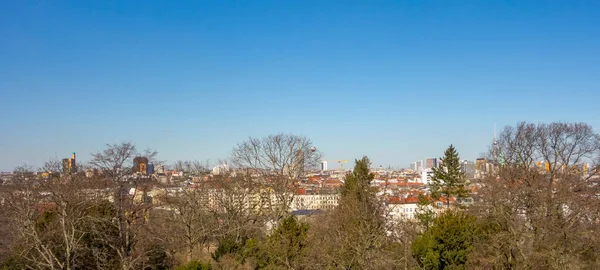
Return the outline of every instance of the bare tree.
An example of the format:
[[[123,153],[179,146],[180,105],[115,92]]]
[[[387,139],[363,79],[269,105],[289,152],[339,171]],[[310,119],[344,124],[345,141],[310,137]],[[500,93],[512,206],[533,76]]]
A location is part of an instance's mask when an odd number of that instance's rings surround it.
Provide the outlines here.
[[[501,133],[495,150],[501,162],[496,173],[484,180],[482,188],[479,193],[480,201],[473,209],[489,232],[478,248],[473,260],[474,266],[486,268],[499,267],[511,269],[519,268],[572,269],[588,268],[599,264],[600,239],[591,232],[600,230],[598,210],[600,206],[597,187],[589,183],[590,176],[585,173],[583,163],[597,161],[600,154],[600,141],[598,135],[593,133],[590,126],[580,123],[571,124],[565,123],[539,124],[520,123],[515,127],[508,127]],[[592,163],[590,167],[594,168],[598,165]]]
[[[35,169],[34,166],[25,163],[23,164],[18,166],[14,169],[11,178],[10,176],[10,181],[6,184],[26,184],[30,182],[34,182],[35,178],[35,174],[34,173]]]
[[[47,161],[46,161],[41,169],[41,171],[46,172],[61,172],[62,170],[62,162],[57,158],[52,158]]]
[[[281,133],[261,138],[250,138],[234,147],[232,154],[233,165],[242,170],[250,177],[256,180],[256,183],[268,189],[269,194],[266,196],[274,199],[269,201],[272,219],[277,221],[284,217],[289,210],[293,199],[294,191],[297,186],[298,181],[302,178],[307,170],[312,170],[318,168],[322,155],[312,144],[311,140],[305,137],[291,134],[285,134]]]
[[[177,161],[173,164],[174,171],[175,170],[180,171],[184,171],[185,167],[187,167],[185,163],[185,161],[179,160]]]
[[[77,177],[69,177],[68,182],[63,179],[51,179],[39,181],[35,184],[26,183],[4,191],[3,196],[6,200],[4,206],[14,226],[15,251],[19,258],[23,259],[27,268],[40,269],[69,269],[80,268],[88,264],[82,258],[86,248],[84,238],[86,234],[85,225],[88,218],[88,209],[93,198],[86,181]]]
[[[164,215],[164,220],[158,221],[170,227],[163,231],[168,234],[163,237],[185,251],[188,263],[193,260],[194,251],[205,244],[212,239],[216,231],[216,222],[208,208],[209,207],[208,192],[199,186],[191,189],[183,189],[172,194],[165,193],[160,199],[163,203],[162,206],[169,210],[169,214]]]
[[[108,179],[114,210],[111,215],[97,218],[91,225],[96,232],[97,240],[113,249],[118,255],[121,266],[124,270],[133,268],[135,264],[144,258],[146,251],[138,244],[142,242],[141,235],[146,226],[146,219],[152,207],[151,202],[146,202],[147,194],[152,184],[139,182],[137,178],[131,178],[131,166],[126,165],[136,156],[140,155],[133,144],[126,142],[118,144],[107,145],[106,149],[101,152],[93,154],[90,163],[100,169]],[[103,230],[117,231],[116,235],[108,234],[102,234]],[[155,158],[157,152],[147,151],[149,158]]]
[[[130,166],[126,165],[131,162],[136,153],[136,148],[131,142],[123,142],[119,144],[110,144],[106,145],[106,149],[101,152],[95,153],[92,154],[92,159],[89,163],[103,172],[111,181],[118,182],[125,180],[125,177],[131,173]]]
[[[251,179],[243,175],[233,176],[228,174],[215,177],[204,189],[206,194],[209,198],[208,203],[208,208],[213,217],[214,221],[217,225],[213,235],[217,241],[232,240],[239,244],[248,238],[258,234],[264,227],[266,222],[264,213],[268,206],[261,195],[259,186]]]
[[[237,145],[234,149],[232,155],[233,164],[240,168],[270,172],[279,175],[284,175],[293,178],[300,177],[302,172],[306,170],[315,169],[318,167],[322,154],[314,148],[310,139],[297,135],[280,133],[261,138],[255,138],[251,137],[247,140]]]

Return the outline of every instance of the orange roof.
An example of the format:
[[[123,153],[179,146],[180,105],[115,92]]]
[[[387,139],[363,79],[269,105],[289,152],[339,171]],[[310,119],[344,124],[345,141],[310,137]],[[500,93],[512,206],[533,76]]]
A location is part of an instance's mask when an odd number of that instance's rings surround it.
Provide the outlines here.
[[[406,198],[400,197],[390,197],[387,199],[389,204],[414,204],[419,202],[418,198],[411,196],[410,196]]]
[[[316,181],[321,180],[321,177],[319,176],[312,176],[308,178],[308,181]]]
[[[340,180],[334,179],[327,179],[329,180],[325,180],[325,185],[334,186],[341,186],[343,184]]]
[[[423,183],[415,182],[398,182],[395,184],[399,187],[411,187],[415,188],[424,186],[424,184]]]

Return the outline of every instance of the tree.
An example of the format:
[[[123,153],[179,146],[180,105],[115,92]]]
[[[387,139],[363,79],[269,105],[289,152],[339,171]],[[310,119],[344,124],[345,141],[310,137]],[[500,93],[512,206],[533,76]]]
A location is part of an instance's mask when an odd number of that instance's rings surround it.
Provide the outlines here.
[[[275,223],[287,216],[293,199],[295,189],[299,180],[303,177],[306,170],[317,168],[321,159],[321,154],[312,144],[311,140],[305,137],[292,134],[287,134],[282,133],[260,138],[255,138],[251,137],[247,140],[235,146],[232,152],[232,164],[242,171],[265,191],[269,193],[266,197],[270,199],[264,201],[269,210],[270,217]]]
[[[600,155],[600,136],[592,131],[589,125],[582,123],[565,123],[535,124],[522,122],[514,126],[505,127],[494,150],[502,159],[495,173],[482,180],[479,201],[472,210],[479,218],[486,230],[483,238],[477,245],[472,262],[475,267],[489,268],[498,267],[510,269],[534,268],[555,269],[579,269],[594,268],[599,263],[600,240],[593,232],[600,230],[598,209],[600,202],[598,186],[594,185],[595,173]]]
[[[306,252],[307,240],[309,225],[306,223],[299,222],[295,216],[289,216],[281,221],[278,227],[263,240],[255,241],[252,244],[256,245],[251,252],[256,260],[259,268],[280,268],[295,269],[299,268],[301,261],[304,257]]]
[[[210,198],[208,208],[216,225],[213,236],[217,243],[218,247],[213,253],[213,257],[216,261],[220,261],[222,256],[231,255],[242,264],[247,254],[243,254],[245,245],[247,240],[261,236],[269,218],[263,212],[265,205],[260,195],[260,191],[261,187],[248,175],[241,175],[235,176],[226,174],[215,176],[212,181],[208,183],[207,191]]]
[[[194,250],[203,245],[208,241],[212,239],[216,233],[217,224],[209,210],[208,193],[200,187],[194,187],[194,188],[183,190],[174,194],[165,194],[160,198],[164,206],[170,210],[169,213],[164,213],[162,220],[154,220],[167,226],[159,226],[166,229],[160,232],[165,234],[162,238],[169,242],[178,249],[185,250],[187,262],[192,262]]]
[[[350,201],[354,201],[365,202],[367,206],[372,206],[373,201],[374,197],[373,194],[373,190],[370,185],[373,180],[375,175],[371,172],[369,168],[371,164],[368,157],[364,156],[361,160],[356,160],[353,172],[346,176],[344,184],[341,189],[342,200]]]
[[[89,249],[86,240],[89,235],[87,226],[90,219],[89,209],[94,205],[95,200],[94,185],[79,175],[71,175],[55,178],[34,180],[14,186],[10,189],[5,189],[2,195],[5,200],[4,208],[11,221],[13,230],[13,250],[27,268],[36,269],[77,269],[95,266],[93,262],[88,261],[87,257]]]
[[[146,192],[150,188],[149,183],[131,177],[131,167],[125,164],[131,163],[133,158],[141,154],[136,151],[136,147],[131,142],[123,142],[119,144],[109,144],[106,149],[101,152],[92,154],[91,164],[100,170],[107,183],[114,209],[111,216],[96,217],[95,222],[90,223],[90,229],[97,231],[93,235],[100,238],[94,239],[113,249],[118,255],[122,270],[132,269],[137,262],[142,261],[150,250],[143,247],[151,248],[151,245],[137,245],[141,243],[147,244],[141,238],[147,226],[146,219],[153,205],[146,201]],[[145,150],[146,157],[150,160],[154,159],[157,153],[152,151]],[[100,233],[105,230],[115,230],[117,235]]]
[[[467,196],[469,192],[465,189],[466,183],[466,178],[464,174],[461,170],[459,156],[453,145],[450,145],[445,152],[440,165],[438,168],[433,168],[433,174],[430,185],[431,195],[433,199],[438,200],[442,197],[448,208],[450,205],[450,198],[452,197],[463,198]]]
[[[374,174],[370,172],[370,162],[366,156],[356,161],[353,171],[346,176],[345,182],[341,189],[341,197],[338,207],[329,214],[317,218],[311,228],[316,228],[309,233],[312,249],[310,256],[314,259],[310,268],[319,269],[330,269],[334,268],[351,269],[365,269],[369,268],[382,269],[387,269],[402,262],[402,258],[395,257],[399,254],[405,254],[392,240],[385,235],[390,231],[385,220],[385,205],[383,201],[377,199],[374,188],[369,185],[374,178]]]
[[[447,211],[435,219],[433,225],[426,230],[423,234],[419,235],[413,244],[413,253],[418,262],[420,267],[427,269],[466,269],[467,259],[469,254],[473,247],[473,243],[477,232],[476,218],[461,212]]]
[[[98,169],[107,176],[110,181],[115,182],[121,182],[125,180],[125,177],[131,173],[131,168],[125,164],[130,163],[135,155],[136,157],[136,146],[129,142],[124,142],[117,144],[107,144],[105,149],[101,152],[91,154],[93,155],[90,164]]]
[[[433,205],[430,197],[423,194],[419,194],[418,199],[418,207],[416,211],[416,218],[419,222],[419,223],[425,230],[429,228],[433,223],[435,219],[435,213],[432,205]]]

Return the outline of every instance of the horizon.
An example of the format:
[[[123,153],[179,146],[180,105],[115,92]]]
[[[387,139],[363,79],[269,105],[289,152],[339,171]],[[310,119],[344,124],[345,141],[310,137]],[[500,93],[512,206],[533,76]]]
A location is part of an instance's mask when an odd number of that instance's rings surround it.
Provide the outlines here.
[[[226,160],[235,145],[250,137],[261,137],[280,132],[307,136],[324,155],[325,161],[348,160],[348,168],[353,160],[367,155],[375,166],[407,168],[412,161],[442,156],[448,145],[454,144],[462,159],[474,160],[492,144],[495,124],[499,134],[505,126],[513,126],[520,122],[583,122],[600,128],[600,121],[593,117],[600,112],[593,103],[600,95],[600,56],[599,49],[600,2],[548,2],[526,1],[490,3],[441,2],[352,2],[331,1],[216,3],[186,1],[173,4],[156,1],[108,3],[104,1],[22,2],[4,2],[0,11],[0,88],[4,101],[0,111],[4,132],[0,133],[0,171],[10,171],[24,163],[39,167],[50,158],[64,158],[76,151],[79,160],[86,161],[107,144],[131,141],[140,150],[151,148],[170,164],[178,160]],[[329,162],[330,169],[338,164]]]

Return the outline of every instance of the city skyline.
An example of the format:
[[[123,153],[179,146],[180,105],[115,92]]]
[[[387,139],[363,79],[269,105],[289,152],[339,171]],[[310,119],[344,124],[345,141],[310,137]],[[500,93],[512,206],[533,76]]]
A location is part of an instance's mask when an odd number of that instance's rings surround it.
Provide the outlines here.
[[[8,171],[24,163],[39,166],[50,158],[62,158],[75,151],[83,163],[107,144],[131,141],[140,149],[154,148],[163,161],[227,159],[233,147],[250,136],[259,137],[281,132],[298,134],[310,138],[327,160],[355,160],[367,154],[375,165],[405,167],[416,159],[441,156],[449,144],[455,145],[462,159],[474,160],[492,144],[494,122],[501,133],[503,127],[526,121],[535,123],[556,121],[585,122],[598,128],[600,123],[595,117],[600,109],[585,104],[600,97],[599,38],[600,2],[547,2],[527,1],[488,3],[445,2],[359,3],[338,2],[228,3],[187,2],[174,5],[156,1],[110,3],[105,1],[27,2],[4,2],[0,14],[0,90],[3,102],[0,113],[4,131],[0,133],[0,170]]]

